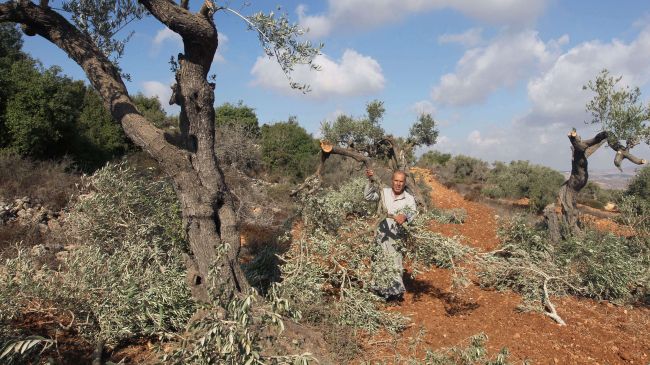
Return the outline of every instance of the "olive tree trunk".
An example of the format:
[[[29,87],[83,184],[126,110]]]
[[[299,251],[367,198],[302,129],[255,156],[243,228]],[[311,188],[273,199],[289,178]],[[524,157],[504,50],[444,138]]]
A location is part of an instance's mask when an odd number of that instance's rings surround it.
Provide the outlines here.
[[[141,115],[130,98],[118,70],[90,39],[59,14],[48,7],[45,1],[38,5],[26,0],[0,3],[0,22],[13,22],[21,24],[26,35],[40,35],[61,49],[83,69],[92,85],[99,93],[114,119],[121,124],[127,136],[160,163],[161,168],[172,180],[181,205],[183,222],[192,253],[186,258],[188,269],[188,281],[194,297],[200,301],[208,301],[214,293],[209,293],[207,279],[211,269],[216,275],[218,286],[229,294],[248,289],[248,284],[238,264],[240,245],[239,229],[231,195],[227,187],[214,150],[214,87],[207,82],[208,72],[218,45],[217,31],[210,14],[204,9],[195,14],[168,0],[144,0],[140,1],[154,17],[181,36],[184,42],[184,53],[178,55],[179,67],[176,73],[175,100],[181,107],[180,118],[184,123],[181,148],[168,142],[163,132]]]
[[[544,209],[544,213],[551,240],[556,242],[582,232],[582,225],[580,219],[580,213],[577,206],[577,197],[588,181],[588,158],[606,142],[616,153],[614,163],[619,169],[623,159],[627,159],[636,164],[643,164],[647,162],[634,156],[628,151],[635,145],[622,146],[619,142],[608,142],[609,132],[605,131],[600,132],[590,139],[583,141],[574,128],[568,135],[572,147],[572,167],[570,176],[560,188],[556,203],[548,206]]]

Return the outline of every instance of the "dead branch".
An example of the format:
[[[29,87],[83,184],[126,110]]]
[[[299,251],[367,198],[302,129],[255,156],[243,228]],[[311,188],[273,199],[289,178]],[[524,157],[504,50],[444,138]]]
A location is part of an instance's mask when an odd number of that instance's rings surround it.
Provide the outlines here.
[[[559,316],[554,305],[550,300],[547,287],[547,282],[553,278],[545,277],[543,284],[543,294],[544,296],[543,301],[545,310],[544,314],[551,318],[561,326],[565,326],[566,324],[564,320]]]

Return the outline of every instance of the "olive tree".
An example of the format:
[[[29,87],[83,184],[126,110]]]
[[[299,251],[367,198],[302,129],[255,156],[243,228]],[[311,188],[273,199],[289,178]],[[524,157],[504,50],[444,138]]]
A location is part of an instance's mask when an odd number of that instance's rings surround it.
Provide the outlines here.
[[[321,173],[325,163],[331,154],[336,154],[351,158],[363,164],[366,168],[370,168],[374,160],[386,160],[390,169],[394,171],[400,170],[406,172],[407,182],[407,189],[414,195],[419,208],[426,211],[426,200],[418,187],[413,176],[409,171],[409,167],[414,158],[414,149],[420,146],[431,146],[435,143],[439,133],[434,120],[430,114],[421,114],[415,123],[410,128],[408,137],[402,138],[386,134],[380,124],[385,111],[383,102],[374,99],[366,105],[367,116],[359,118],[341,115],[333,122],[325,122],[322,126],[322,135],[320,157],[320,162],[315,173],[309,177],[299,186],[291,192],[292,197],[303,192],[311,193],[320,188],[321,180]]]
[[[256,30],[267,55],[275,57],[284,71],[288,73],[297,63],[306,63],[317,69],[311,62],[321,49],[296,39],[303,32],[284,16],[259,13],[246,17],[228,8],[220,6],[210,0],[205,0],[198,12],[190,11],[189,0],[182,0],[178,3],[167,0],[64,0],[61,10],[50,6],[48,0],[33,2],[29,0],[10,0],[0,4],[0,22],[12,22],[20,24],[26,35],[43,37],[61,49],[83,69],[90,82],[100,95],[106,108],[132,141],[156,159],[172,180],[181,205],[183,222],[192,253],[186,257],[189,283],[194,297],[204,302],[211,297],[206,280],[210,272],[214,272],[224,295],[231,296],[250,287],[239,266],[240,237],[237,215],[234,209],[233,198],[227,186],[215,152],[215,133],[214,84],[208,81],[208,76],[218,44],[217,28],[215,24],[215,13],[233,12],[243,19],[249,28]],[[116,63],[124,51],[125,39],[116,39],[115,33],[133,20],[148,14],[182,37],[183,50],[174,61],[175,83],[171,102],[180,105],[179,125],[181,136],[177,139],[166,138],[165,133],[139,111],[122,80],[126,76]],[[302,88],[306,86],[292,83],[293,87]],[[68,13],[69,19],[63,16],[64,11]]]
[[[549,227],[551,238],[555,241],[581,231],[579,213],[576,203],[578,193],[588,182],[588,158],[605,143],[615,152],[614,165],[622,171],[621,164],[626,159],[635,164],[640,165],[645,164],[647,160],[638,158],[631,153],[631,149],[641,143],[650,144],[650,105],[644,105],[640,100],[640,88],[621,87],[617,85],[622,77],[612,77],[607,69],[603,69],[596,78],[582,87],[595,93],[594,97],[586,105],[586,111],[591,113],[592,119],[586,123],[596,125],[600,130],[593,138],[585,140],[581,139],[575,128],[567,134],[572,146],[572,170],[569,178],[560,188],[558,196],[557,206],[549,205],[545,210],[545,214]]]

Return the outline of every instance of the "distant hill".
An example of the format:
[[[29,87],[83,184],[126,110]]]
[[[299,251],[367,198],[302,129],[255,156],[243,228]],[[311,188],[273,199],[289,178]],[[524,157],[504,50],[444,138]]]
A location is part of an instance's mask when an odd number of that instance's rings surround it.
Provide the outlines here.
[[[628,167],[623,169],[623,173],[616,169],[609,169],[589,171],[589,180],[596,183],[603,188],[622,190],[627,188],[629,182],[636,174],[637,167]],[[570,176],[570,172],[566,171],[562,172],[566,179]]]

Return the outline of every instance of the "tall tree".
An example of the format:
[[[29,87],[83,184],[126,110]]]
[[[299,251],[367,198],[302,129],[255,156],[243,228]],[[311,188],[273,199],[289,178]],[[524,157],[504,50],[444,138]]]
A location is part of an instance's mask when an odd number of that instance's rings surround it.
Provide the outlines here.
[[[181,206],[183,219],[192,254],[186,258],[192,294],[199,300],[207,301],[215,294],[229,297],[249,287],[239,266],[240,234],[232,197],[227,186],[215,152],[214,114],[214,84],[209,83],[207,78],[218,44],[217,30],[213,17],[216,11],[232,11],[209,0],[205,1],[198,12],[190,12],[188,0],[177,3],[167,0],[103,0],[93,1],[71,0],[64,2],[63,9],[73,14],[70,22],[44,0],[36,3],[26,0],[19,0],[0,3],[0,22],[20,23],[25,34],[42,36],[61,49],[83,69],[92,85],[98,92],[113,117],[122,127],[129,138],[159,162],[162,168],[172,178]],[[123,80],[123,73],[114,62],[124,52],[124,41],[114,39],[115,33],[132,20],[142,16],[145,9],[165,26],[181,36],[184,46],[176,61],[172,101],[181,107],[179,118],[181,141],[176,145],[166,139],[163,131],[142,115],[129,95]],[[257,32],[267,54],[277,58],[283,70],[288,71],[297,63],[310,63],[320,49],[295,39],[302,31],[282,17],[258,13],[249,17],[241,17]],[[222,292],[210,293],[207,279],[211,272]]]
[[[578,193],[588,183],[588,158],[605,143],[615,152],[614,165],[622,171],[621,164],[626,159],[635,164],[640,165],[648,162],[644,159],[640,159],[629,151],[640,143],[650,144],[650,107],[643,104],[640,100],[640,91],[638,87],[632,88],[628,86],[618,87],[621,77],[616,78],[610,75],[608,70],[603,69],[595,80],[590,81],[582,88],[595,93],[593,99],[587,103],[586,110],[592,114],[592,120],[586,123],[597,125],[600,130],[593,138],[585,140],[581,139],[575,128],[567,134],[572,146],[572,168],[570,177],[560,188],[556,205],[550,205],[545,210],[545,214],[549,227],[551,238],[556,241],[581,231],[581,224],[576,202]]]

